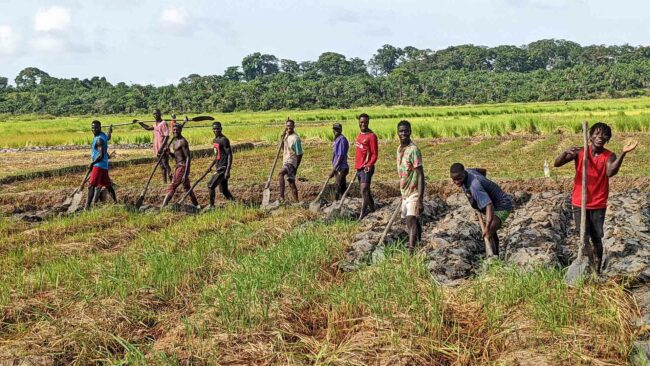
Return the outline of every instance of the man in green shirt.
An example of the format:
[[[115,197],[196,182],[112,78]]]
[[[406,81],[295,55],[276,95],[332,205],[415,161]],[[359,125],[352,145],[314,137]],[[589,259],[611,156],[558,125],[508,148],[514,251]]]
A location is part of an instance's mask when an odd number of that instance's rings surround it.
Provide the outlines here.
[[[409,236],[408,248],[412,253],[416,244],[420,241],[422,229],[419,221],[419,217],[423,211],[423,202],[425,186],[423,165],[421,152],[411,139],[411,125],[407,120],[401,120],[397,126],[397,133],[401,144],[397,147],[397,169],[400,182],[400,190],[402,199],[401,204],[401,208],[402,212],[401,217],[406,219]]]

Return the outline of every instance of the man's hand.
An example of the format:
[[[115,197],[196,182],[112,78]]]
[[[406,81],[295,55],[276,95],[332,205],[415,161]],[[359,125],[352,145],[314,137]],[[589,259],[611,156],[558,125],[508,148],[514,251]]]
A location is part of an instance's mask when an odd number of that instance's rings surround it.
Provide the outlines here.
[[[184,185],[183,184],[185,181],[187,177],[186,175],[183,175],[182,179],[180,183],[180,185]]]
[[[489,237],[489,234],[488,225],[485,225],[485,226],[482,231],[482,235],[484,238]]]
[[[89,165],[89,169],[92,169],[94,166],[95,162],[91,162]]]
[[[565,155],[569,158],[573,159],[573,158],[577,157],[578,154],[581,149],[578,147],[571,147],[565,151]]]
[[[332,178],[337,174],[337,171],[335,170],[333,170],[330,175],[329,177]]]
[[[630,141],[629,140],[623,148],[622,152],[625,154],[632,151],[637,147],[639,141],[633,140]]]
[[[420,215],[423,213],[424,209],[423,201],[420,199],[418,199],[416,205],[416,210],[419,216]]]
[[[113,131],[113,125],[110,125],[108,131],[110,135]]]
[[[366,174],[369,173],[371,168],[367,166],[365,166],[364,169],[364,171]]]
[[[224,177],[226,180],[230,179],[230,172],[231,171],[227,170],[224,175]]]

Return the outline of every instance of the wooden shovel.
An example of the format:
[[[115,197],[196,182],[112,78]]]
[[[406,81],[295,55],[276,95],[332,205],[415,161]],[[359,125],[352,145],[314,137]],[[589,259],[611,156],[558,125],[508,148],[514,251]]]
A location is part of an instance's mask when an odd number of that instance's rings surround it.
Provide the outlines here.
[[[152,179],[152,178],[161,162],[164,156],[164,152],[163,154],[161,154],[156,163],[140,195],[135,204],[136,209],[139,209],[142,205],[144,201],[146,193],[147,193],[149,185]],[[172,137],[166,145],[166,146],[170,146],[174,139],[174,137]]]
[[[357,177],[357,175],[355,174],[341,198],[337,207],[333,208],[329,213],[327,217],[331,219],[340,214],[341,209],[346,199],[351,188]]]
[[[377,245],[381,245],[384,241],[386,236],[393,224],[401,210],[402,202],[401,200],[400,200],[395,210],[391,216],[377,244]]]
[[[83,194],[83,188],[92,170],[91,166],[87,171],[79,187],[64,201],[63,205],[69,205],[67,209],[67,213],[75,212],[78,208],[82,198]]]
[[[270,186],[274,171],[282,149],[284,144],[285,133],[282,134],[280,143],[278,147],[276,155],[272,168],[270,172],[263,192],[262,205],[263,207],[268,205],[270,201]]]
[[[310,211],[314,212],[318,212],[321,206],[321,197],[325,190],[325,189],[331,178],[331,176],[328,176],[327,180],[326,180],[321,189],[317,197],[311,202],[309,207]]]
[[[582,179],[581,212],[580,240],[578,253],[576,259],[572,262],[567,271],[567,282],[570,284],[575,284],[578,279],[582,276],[589,266],[589,260],[584,255],[584,247],[586,232],[586,211],[587,189],[587,166],[589,157],[588,152],[588,125],[585,120],[583,123],[583,142]]]
[[[476,212],[481,230],[481,234],[483,237],[485,245],[486,257],[493,257],[494,253],[492,249],[492,245],[491,238],[483,236],[483,232],[485,231],[485,225],[483,221],[482,215],[480,212]]]
[[[181,205],[184,201],[194,189],[198,184],[200,182],[207,176],[207,174],[211,172],[211,169],[210,169],[205,172],[204,173],[199,179],[195,181],[191,187],[181,198],[177,203],[177,204]]]

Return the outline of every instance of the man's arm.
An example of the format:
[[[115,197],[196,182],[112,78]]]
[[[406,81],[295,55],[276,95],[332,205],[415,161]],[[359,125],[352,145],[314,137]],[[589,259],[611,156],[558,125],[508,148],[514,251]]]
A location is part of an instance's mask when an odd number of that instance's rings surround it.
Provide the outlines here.
[[[97,158],[90,163],[90,167],[92,168],[95,164],[101,162],[104,157],[105,152],[106,153],[101,142],[104,141],[100,138],[99,138],[96,143],[95,146],[99,151],[100,153]]]
[[[111,139],[112,134],[113,130],[113,129],[112,125],[110,125],[108,130],[107,137],[107,141],[110,141]]]
[[[225,179],[229,179],[230,177],[230,173],[233,159],[233,155],[231,147],[230,142],[227,138],[226,141],[224,148],[225,153],[226,151],[227,159],[227,167],[225,173]]]
[[[369,143],[369,158],[366,164],[366,167],[369,168],[375,165],[378,159],[378,143],[376,135],[374,133],[370,135],[371,137]]]
[[[158,155],[162,154],[164,152],[168,142],[169,138],[169,136],[167,135],[165,136],[164,137],[162,143],[158,152],[157,151]]]
[[[302,157],[303,155],[301,154],[299,155],[297,155],[297,162],[296,169],[297,171],[301,163]]]
[[[333,169],[330,175],[330,177],[334,177],[335,176],[339,166],[340,165],[342,160],[342,156],[340,154],[333,165]]]
[[[181,144],[181,148],[186,157],[186,169],[185,169],[182,181],[183,182],[187,179],[188,173],[190,170],[191,159],[191,155],[187,141],[184,138]]]
[[[488,235],[489,235],[489,228],[491,227],[494,217],[494,207],[492,203],[490,203],[485,207],[486,211],[486,221],[485,226],[483,229],[483,233],[482,233],[484,237]]]
[[[153,127],[149,126],[143,122],[138,122],[140,126],[144,129],[149,131],[153,131],[154,129]]]
[[[578,156],[580,149],[579,147],[571,147],[562,153],[557,157],[556,158],[554,162],[554,167],[558,168],[562,166],[571,161],[575,160]]]
[[[423,165],[422,167],[421,165],[416,168],[417,176],[418,199],[417,206],[418,214],[421,214],[424,208],[423,203],[424,194],[425,190],[425,183]]]
[[[616,154],[612,154],[608,160],[607,165],[607,177],[611,177],[615,176],[618,172],[622,164],[624,158],[627,153],[633,151],[636,147],[638,143],[637,141],[632,141],[624,146],[623,150],[617,159]]]

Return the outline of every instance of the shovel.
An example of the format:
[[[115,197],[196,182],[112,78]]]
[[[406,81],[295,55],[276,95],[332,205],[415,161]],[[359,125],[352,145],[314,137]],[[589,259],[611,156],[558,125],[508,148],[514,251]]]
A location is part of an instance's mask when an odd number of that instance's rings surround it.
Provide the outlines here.
[[[398,215],[398,214],[401,210],[401,198],[395,210],[391,216],[377,244],[377,245],[381,245],[384,241],[387,234],[392,226]]]
[[[262,207],[266,206],[269,204],[270,200],[270,185],[273,174],[281,151],[284,143],[284,138],[285,134],[283,133],[280,144],[279,144],[275,159],[271,170],[268,177],[263,193],[262,203]]]
[[[177,203],[179,205],[183,203],[184,201],[194,189],[198,184],[200,182],[207,176],[207,174],[211,172],[211,168],[210,170],[207,170],[199,179],[195,181],[191,187],[181,198]]]
[[[214,117],[210,116],[197,116],[190,119],[188,119],[184,122],[196,122],[210,120],[214,120]],[[114,124],[112,125],[113,127],[131,125],[140,122],[147,123],[151,123],[156,122],[158,121],[142,121],[135,119],[130,122]]]
[[[484,241],[485,245],[486,256],[487,258],[495,256],[494,255],[494,251],[493,253],[491,239],[487,237],[483,236]],[[481,236],[484,231],[485,231],[485,227],[482,216],[480,212],[476,212],[476,215],[478,219],[481,230]]]
[[[93,168],[89,168],[82,181],[79,187],[64,201],[63,205],[69,205],[67,209],[67,213],[75,212],[78,208],[82,198],[83,194],[83,188]]]
[[[135,208],[138,209],[141,207],[144,201],[146,193],[147,193],[149,185],[155,172],[160,164],[165,154],[161,154],[156,163],[145,185],[143,190],[140,195],[135,204]],[[168,142],[167,147],[174,140],[173,136],[172,139]]]
[[[331,176],[328,176],[327,180],[326,180],[321,189],[317,197],[310,203],[309,207],[310,211],[317,213],[319,210],[321,206],[321,197],[324,193],[325,189],[331,178]]]
[[[348,186],[341,199],[338,205],[338,206],[331,210],[329,214],[328,213],[328,218],[331,219],[335,217],[340,215],[340,211],[343,205],[352,186],[357,177],[356,173],[348,185]]]
[[[570,284],[575,284],[580,277],[582,277],[589,267],[589,261],[584,254],[584,247],[586,232],[586,213],[587,179],[588,146],[588,125],[585,120],[583,123],[583,149],[582,184],[581,211],[580,240],[578,253],[576,259],[572,262],[567,271],[567,276],[566,281]]]

